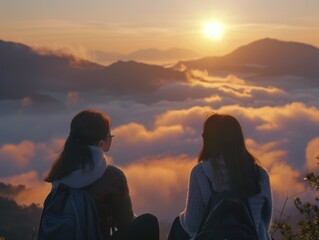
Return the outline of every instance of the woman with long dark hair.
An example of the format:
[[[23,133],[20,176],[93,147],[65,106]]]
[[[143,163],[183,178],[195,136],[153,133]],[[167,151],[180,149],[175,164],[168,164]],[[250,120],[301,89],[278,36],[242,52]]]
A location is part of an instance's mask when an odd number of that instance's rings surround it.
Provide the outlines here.
[[[127,239],[137,239],[154,240],[159,239],[159,228],[157,218],[150,214],[144,214],[134,218],[129,190],[126,178],[123,172],[118,168],[107,163],[104,153],[109,151],[113,136],[111,130],[111,120],[107,115],[99,111],[93,110],[84,110],[79,113],[73,118],[71,122],[69,135],[66,140],[62,151],[54,163],[45,180],[51,183],[53,188],[58,188],[59,184],[63,184],[76,189],[83,188],[87,189],[93,194],[95,201],[98,214],[98,220],[102,236],[106,239],[114,239],[118,240]],[[115,227],[117,231],[111,235],[111,228]]]
[[[224,114],[212,114],[206,120],[203,127],[203,146],[199,155],[198,164],[192,169],[189,181],[186,206],[184,210],[175,220],[170,231],[169,240],[177,239],[182,240],[189,239],[194,236],[199,226],[210,197],[213,193],[210,188],[212,187],[215,192],[230,191],[243,198],[248,199],[249,206],[259,240],[270,239],[268,233],[272,212],[272,198],[268,172],[260,166],[257,160],[246,148],[243,133],[239,122],[232,116]]]

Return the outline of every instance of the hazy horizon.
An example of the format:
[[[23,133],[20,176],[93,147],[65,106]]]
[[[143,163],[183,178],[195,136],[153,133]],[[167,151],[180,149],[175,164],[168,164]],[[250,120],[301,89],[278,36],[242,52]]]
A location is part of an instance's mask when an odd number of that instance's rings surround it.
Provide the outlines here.
[[[67,2],[31,0],[26,2],[21,1],[1,1],[0,17],[1,39],[25,43],[34,47],[46,47],[52,49],[68,49],[75,52],[98,50],[113,52],[127,53],[146,48],[157,48],[162,50],[176,47],[187,48],[198,52],[202,55],[223,55],[240,46],[261,38],[269,37],[289,41],[303,42],[317,46],[319,45],[319,20],[316,16],[316,11],[319,7],[319,2],[312,0],[291,2],[286,0],[278,2],[273,0],[261,3],[250,0],[246,0],[231,2],[218,2],[205,0],[198,2],[183,2],[179,0],[169,1],[165,0],[158,3],[141,0],[132,2],[126,0],[114,2],[88,1],[76,1],[72,0]],[[203,32],[203,25],[208,22],[222,24],[222,38],[208,38]]]
[[[319,48],[318,46],[304,42],[300,42],[291,40],[287,40],[277,39],[266,37],[262,37],[235,47],[228,52],[220,55],[204,55],[187,48],[174,47],[163,49],[152,47],[143,48],[124,53],[124,52],[107,51],[99,50],[85,50],[83,49],[79,52],[75,49],[63,47],[57,47],[38,46],[28,45],[27,43],[11,40],[0,39],[1,41],[9,42],[26,45],[32,49],[37,53],[43,55],[68,56],[74,57],[80,60],[85,60],[105,66],[108,66],[118,61],[134,61],[142,63],[158,65],[166,67],[171,67],[180,61],[194,60],[203,58],[208,57],[222,57],[232,53],[239,48],[250,44],[254,42],[262,40],[267,39],[290,43],[298,43],[307,45]],[[178,56],[172,56],[173,52],[177,52]],[[166,53],[170,51],[170,55]],[[152,57],[152,53],[156,55]]]

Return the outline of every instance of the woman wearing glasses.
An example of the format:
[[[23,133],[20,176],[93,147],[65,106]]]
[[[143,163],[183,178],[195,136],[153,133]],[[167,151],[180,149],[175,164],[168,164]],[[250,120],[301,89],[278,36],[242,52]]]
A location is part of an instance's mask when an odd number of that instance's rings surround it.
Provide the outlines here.
[[[159,239],[159,230],[157,218],[150,214],[145,214],[135,218],[133,213],[131,199],[129,194],[129,190],[126,178],[123,172],[118,167],[107,164],[104,153],[109,151],[113,136],[111,133],[111,120],[107,115],[99,111],[93,110],[84,110],[79,113],[72,119],[70,127],[70,133],[66,140],[62,151],[57,158],[45,180],[52,184],[53,189],[58,187],[61,183],[75,189],[84,188],[88,189],[93,194],[95,201],[98,214],[100,229],[101,233],[105,239],[114,239],[118,240],[125,239],[145,239],[154,240]],[[115,227],[117,231],[111,235],[111,228]]]

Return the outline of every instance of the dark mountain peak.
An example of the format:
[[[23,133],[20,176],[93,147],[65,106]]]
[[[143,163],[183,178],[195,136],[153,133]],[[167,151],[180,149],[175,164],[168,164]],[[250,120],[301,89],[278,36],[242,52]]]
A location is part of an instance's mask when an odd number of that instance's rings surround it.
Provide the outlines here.
[[[251,73],[262,75],[294,75],[308,77],[315,77],[319,76],[319,49],[311,45],[297,42],[282,41],[280,40],[268,38],[264,38],[240,47],[224,57],[209,57],[203,58],[193,61],[186,61],[180,62],[174,67],[178,68],[183,65],[189,68],[198,69],[205,69],[210,72]]]
[[[137,62],[132,60],[128,61],[119,60],[106,67],[106,69],[110,69],[115,70],[117,69],[120,70],[127,67],[130,68],[135,68],[137,66],[143,65],[145,64],[139,63]]]
[[[242,48],[245,47],[283,47],[287,48],[300,47],[311,49],[319,49],[311,45],[303,43],[291,41],[286,41],[270,38],[263,38],[250,43],[244,46],[242,46]]]
[[[286,42],[277,39],[271,38],[266,37],[266,38],[259,39],[252,42],[246,45],[267,45],[284,43]]]
[[[107,67],[106,68],[106,69],[110,69],[115,70],[117,69],[121,71],[124,69],[129,70],[134,70],[141,69],[139,70],[146,69],[151,69],[149,68],[156,69],[163,69],[164,67],[156,65],[148,64],[139,62],[132,60],[126,61],[120,60],[112,64]]]
[[[131,60],[127,61],[121,60],[119,60],[115,62],[110,65],[109,67],[113,66],[117,66],[130,65],[146,65],[143,63],[139,63],[135,61]]]
[[[169,68],[165,68],[161,66],[142,63],[134,61],[117,61],[109,66],[104,68],[103,75],[105,77],[107,86],[114,92],[124,94],[127,96],[131,96],[136,93],[139,94],[147,92],[153,92],[164,84],[169,82],[182,81],[186,80],[185,75],[181,73]]]
[[[31,48],[26,45],[19,43],[17,43],[9,41],[5,41],[0,39],[0,47],[2,48],[6,47],[7,48],[18,48],[22,49],[31,50]]]
[[[0,40],[0,57],[3,58],[12,58],[14,55],[19,54],[25,54],[31,55],[29,54],[34,54],[34,50],[26,45],[18,43],[7,41]]]
[[[175,62],[182,59],[192,59],[200,57],[201,55],[197,53],[190,49],[182,48],[171,48],[164,50],[159,49],[155,48],[146,48],[144,49],[137,50],[128,54],[113,52],[105,52],[100,50],[98,51],[92,51],[90,57],[91,60],[105,65],[109,65],[118,61],[118,60],[127,61],[131,60],[141,62],[153,64],[159,64]]]
[[[283,61],[285,60],[291,62],[295,60],[305,59],[311,59],[319,55],[319,49],[313,46],[307,44],[295,42],[288,42],[275,39],[268,38],[264,38],[238,48],[231,53],[224,57],[231,62],[240,62],[269,65],[275,61]]]
[[[181,73],[169,68],[165,68],[162,66],[143,63],[138,62],[134,61],[120,61],[122,60],[116,62],[105,68],[105,72],[112,75],[112,76],[120,81],[125,81],[128,79],[139,81],[143,81],[150,82],[150,79],[161,79],[172,80],[170,79],[180,80],[185,78],[184,74]]]

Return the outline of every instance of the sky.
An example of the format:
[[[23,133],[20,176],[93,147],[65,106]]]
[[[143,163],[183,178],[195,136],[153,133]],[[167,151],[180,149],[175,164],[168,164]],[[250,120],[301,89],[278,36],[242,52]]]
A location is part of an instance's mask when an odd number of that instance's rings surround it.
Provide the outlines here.
[[[319,8],[319,2],[315,0],[285,0],[277,1],[273,0],[265,1],[246,0],[226,1],[202,0],[198,1],[166,0],[158,1],[136,0],[132,1],[128,0],[109,1],[93,0],[89,1],[77,0],[62,1],[38,0],[17,0],[13,1],[1,0],[0,17],[0,39],[21,42],[36,47],[46,47],[54,49],[70,49],[78,53],[94,50],[127,53],[140,49],[149,48],[157,48],[162,50],[177,47],[191,49],[203,55],[224,55],[241,45],[266,37],[292,41],[297,41],[319,46],[319,18],[317,13]],[[205,22],[217,22],[223,25],[223,34],[219,40],[207,38],[203,32],[203,26]]]

